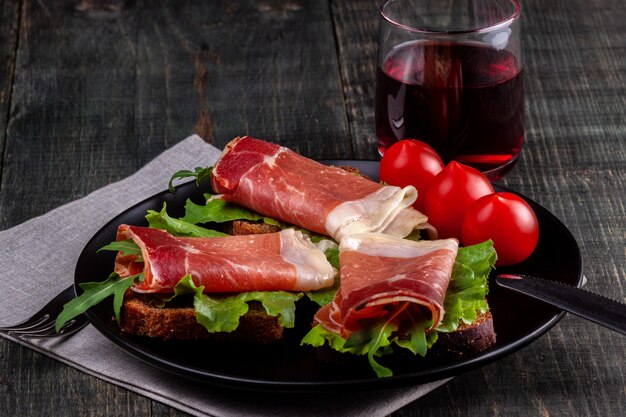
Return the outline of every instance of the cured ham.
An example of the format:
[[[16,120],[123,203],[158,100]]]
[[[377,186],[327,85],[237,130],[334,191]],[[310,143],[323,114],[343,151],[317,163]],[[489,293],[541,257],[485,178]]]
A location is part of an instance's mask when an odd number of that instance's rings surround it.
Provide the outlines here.
[[[417,228],[429,228],[426,216],[411,207],[417,197],[417,190],[411,186],[402,188],[380,184],[336,167],[327,166],[302,156],[284,147],[246,136],[242,138],[236,138],[227,145],[222,155],[212,169],[212,184],[215,192],[220,193],[223,199],[246,207],[264,215],[340,240],[345,236],[365,232],[379,232],[404,237]]]
[[[197,286],[204,286],[205,293],[284,290],[289,291],[309,291],[331,286],[337,271],[328,263],[325,256],[309,239],[293,229],[287,229],[277,233],[207,238],[187,237],[176,237],[163,230],[139,226],[119,225],[117,240],[132,239],[141,249],[141,257],[119,253],[116,259],[115,271],[123,277],[139,272],[144,272],[144,279],[132,288],[139,292],[171,292],[180,279],[189,273]]]
[[[318,311],[315,318],[323,327],[346,338],[367,325],[368,319],[378,322],[399,317],[412,321],[420,319],[426,322],[432,321],[428,329],[436,328],[442,321],[444,314],[443,303],[458,249],[458,240],[452,239],[417,242],[381,234],[368,233],[345,237],[340,244],[341,285],[332,302]]]

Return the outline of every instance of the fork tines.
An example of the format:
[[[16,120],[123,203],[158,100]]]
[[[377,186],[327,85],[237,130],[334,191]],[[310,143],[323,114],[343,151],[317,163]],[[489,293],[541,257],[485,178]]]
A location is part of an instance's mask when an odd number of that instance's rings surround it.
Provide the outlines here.
[[[0,327],[0,332],[10,335],[22,338],[42,338],[73,334],[83,328],[88,322],[86,315],[81,315],[71,320],[67,323],[56,333],[55,326],[56,318],[63,309],[63,305],[72,299],[75,293],[73,285],[71,285],[55,297],[39,311],[26,321],[12,326]]]

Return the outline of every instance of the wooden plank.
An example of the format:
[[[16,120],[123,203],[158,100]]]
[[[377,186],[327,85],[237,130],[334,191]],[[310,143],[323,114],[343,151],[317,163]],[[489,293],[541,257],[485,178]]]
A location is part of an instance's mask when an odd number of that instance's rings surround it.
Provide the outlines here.
[[[351,157],[340,80],[337,74],[338,66],[328,8],[325,2],[248,1],[235,3],[221,2],[203,2],[185,7],[146,7],[141,12],[139,35],[137,42],[137,85],[138,97],[137,120],[139,136],[147,139],[140,142],[141,155],[145,149],[154,151],[194,131],[219,148],[236,136],[248,134],[280,143],[313,158]],[[155,146],[154,141],[165,141],[164,145]]]
[[[4,167],[4,180],[14,179],[14,185],[4,187],[0,200],[2,211],[2,226],[7,227],[47,211],[136,170],[138,166],[135,159],[137,138],[133,136],[134,110],[134,64],[127,59],[131,52],[125,38],[133,23],[132,16],[117,21],[104,17],[91,17],[83,11],[74,9],[73,4],[26,2],[22,10],[20,29],[20,40],[14,79],[11,116],[8,123]]]
[[[9,122],[5,162],[7,176],[22,177],[29,188],[11,187],[0,198],[4,218],[15,224],[129,174],[169,146],[196,131],[220,146],[239,134],[251,134],[277,141],[314,158],[352,157],[350,143],[344,139],[347,133],[336,53],[326,47],[334,42],[326,3],[290,5],[266,1],[239,3],[235,6],[204,2],[177,8],[148,3],[121,5],[93,9],[95,3],[83,2],[74,8],[72,3],[27,3],[22,17],[24,41],[18,55],[13,102],[15,111]],[[38,204],[24,208],[19,199],[26,192],[49,196]],[[55,177],[53,184],[39,179]]]
[[[18,38],[19,14],[19,10],[20,6],[19,2],[3,2],[0,6],[0,179],[3,165],[3,156],[5,147],[6,135],[6,125],[9,115],[11,92],[12,88]],[[0,184],[0,190],[2,189]]]
[[[19,43],[11,101],[11,110],[6,133],[2,191],[0,196],[1,228],[6,228],[81,196],[116,179],[131,173],[138,167],[135,156],[136,138],[132,136],[134,119],[134,64],[126,59],[130,54],[125,36],[133,26],[132,16],[117,20],[122,9],[94,10],[72,2],[24,2],[21,12]],[[0,415],[92,415],[94,410],[103,415],[145,415],[150,406],[148,401],[140,397],[129,397],[126,390],[113,386],[37,353],[2,339],[0,343],[1,371],[3,378],[1,386]]]
[[[2,339],[0,343],[0,358],[11,358],[11,361],[4,360],[0,361],[0,416],[40,416],[44,415],[55,416],[106,416],[117,415],[141,417],[150,415],[152,401],[130,393],[125,389],[99,380],[85,373],[6,340]]]
[[[359,1],[331,1],[334,22],[340,58],[340,65],[350,132],[356,159],[379,159],[374,127],[374,105],[377,46],[378,40],[378,21],[380,1],[369,0]]]

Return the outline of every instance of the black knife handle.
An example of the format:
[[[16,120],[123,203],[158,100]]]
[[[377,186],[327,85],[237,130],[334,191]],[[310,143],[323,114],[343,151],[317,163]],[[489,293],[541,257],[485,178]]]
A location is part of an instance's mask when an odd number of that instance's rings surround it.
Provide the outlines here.
[[[622,334],[626,334],[626,305],[612,299],[582,289],[557,282],[524,275],[503,274],[496,278],[496,283],[500,286],[532,297],[599,324]]]

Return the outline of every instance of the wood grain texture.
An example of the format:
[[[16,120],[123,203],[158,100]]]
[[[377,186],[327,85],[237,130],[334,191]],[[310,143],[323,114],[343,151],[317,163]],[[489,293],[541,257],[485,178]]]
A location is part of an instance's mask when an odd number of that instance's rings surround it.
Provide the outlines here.
[[[3,158],[6,140],[6,126],[9,115],[9,109],[12,90],[14,71],[15,58],[17,50],[17,45],[19,18],[19,3],[15,2],[3,2],[0,6],[0,63],[0,103],[0,181],[2,176]]]
[[[162,149],[193,131],[220,148],[236,136],[247,134],[281,143],[311,157],[328,158],[351,154],[350,143],[347,139],[347,128],[336,53],[331,47],[334,42],[329,8],[324,2],[292,2],[270,1],[226,2],[171,2],[169,6],[153,7],[147,5],[138,11],[139,37],[137,44],[138,127],[144,148],[140,153],[147,161],[154,156],[155,144],[163,140]]]
[[[343,83],[343,88],[351,138],[356,159],[379,159],[374,128],[374,101],[377,48],[378,40],[378,8],[381,2],[373,0],[363,0],[361,1],[331,1],[334,22],[337,39],[337,45]]]
[[[16,187],[3,186],[1,220],[4,227],[18,223],[128,175],[168,147],[192,133],[197,132],[220,147],[237,135],[250,134],[276,141],[315,158],[351,157],[336,52],[327,47],[335,42],[327,3],[263,1],[253,2],[171,2],[71,1],[47,3],[25,1],[23,5],[10,113],[6,135],[4,170],[6,178],[25,177]],[[24,207],[19,198],[26,193],[48,196],[41,204]]]
[[[373,111],[378,2],[373,0],[208,2],[93,0],[42,2],[24,0],[0,5],[0,114],[1,175],[0,192],[0,228],[7,228],[126,176],[171,145],[194,131],[219,147],[238,134],[250,134],[271,139],[316,158],[376,158]],[[569,227],[581,247],[589,289],[625,301],[626,265],[626,11],[621,0],[574,0],[567,2],[523,1],[526,70],[527,140],[520,162],[502,183],[542,203]],[[622,416],[626,410],[626,338],[572,316],[566,316],[553,330],[528,347],[500,361],[460,376],[427,396],[397,411],[393,416]],[[182,416],[186,414],[88,375],[0,338],[0,415],[136,416]]]

